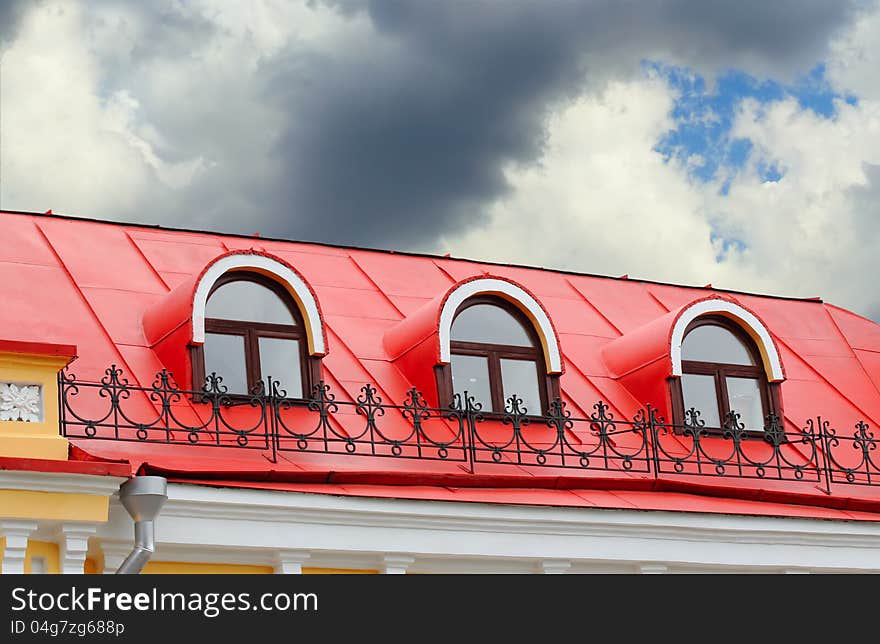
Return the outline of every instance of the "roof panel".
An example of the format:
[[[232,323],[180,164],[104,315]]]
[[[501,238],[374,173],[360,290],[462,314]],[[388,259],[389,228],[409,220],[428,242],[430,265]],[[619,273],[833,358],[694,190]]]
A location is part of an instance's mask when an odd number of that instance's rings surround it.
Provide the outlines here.
[[[75,365],[101,363],[105,367],[119,358],[116,350],[68,277],[61,269],[34,265],[0,262],[0,280],[3,304],[0,308],[0,337],[6,340],[35,341],[76,345],[79,358]]]
[[[645,289],[641,283],[624,281],[571,276],[567,279],[583,297],[606,319],[616,328],[625,334],[668,312]]]
[[[328,255],[285,250],[273,249],[272,252],[290,263],[313,287],[322,286],[331,286],[354,289],[377,291],[375,287],[355,263],[346,255]]]
[[[387,297],[404,316],[410,315],[426,304],[431,301],[432,298],[422,297],[400,296],[396,295],[388,295]]]
[[[369,290],[326,286],[313,286],[321,307],[322,313],[326,315],[343,315],[351,317],[373,318],[397,321],[401,319],[401,315],[385,296],[373,289]]]
[[[144,311],[161,297],[160,295],[90,287],[83,287],[81,291],[98,318],[113,340],[119,344],[146,345],[142,330],[141,318]]]
[[[364,318],[325,314],[325,324],[338,335],[359,359],[367,359],[388,360],[389,358],[382,344],[381,339],[386,331],[397,322],[396,321],[371,318]]]
[[[112,288],[149,293],[167,293],[165,285],[125,233],[123,227],[103,225],[91,222],[81,222],[78,226],[66,221],[56,220],[47,220],[37,223],[79,287],[89,286],[103,288]]]
[[[826,310],[841,332],[852,347],[862,349],[880,352],[880,325],[855,314],[831,305],[825,305]]]
[[[386,295],[398,295],[414,297],[420,297],[429,292],[437,296],[449,289],[453,282],[429,259],[404,255],[388,255],[359,251],[353,251],[351,257]]]
[[[3,235],[3,244],[0,244],[0,261],[52,266],[58,266],[59,262],[32,219],[24,217],[9,216],[4,218],[2,227]]]
[[[608,343],[608,339],[592,336],[571,335],[560,333],[560,343],[564,348],[564,356],[566,361],[574,364],[580,372],[588,376],[610,376],[608,369],[601,356],[601,347]]]
[[[615,328],[580,297],[576,299],[547,296],[542,296],[540,300],[553,323],[557,333],[599,336],[605,338],[615,338],[619,335]]]
[[[796,338],[807,342],[812,341],[828,343],[829,347],[840,347],[845,345],[823,306],[817,302],[777,299],[744,295],[735,295],[736,299],[757,314],[774,335],[788,340]],[[823,355],[828,355],[829,349],[817,349]]]
[[[877,388],[880,389],[880,352],[867,351],[863,350],[855,349],[854,352],[860,362],[864,367],[869,377]]]
[[[210,261],[227,251],[219,242],[207,240],[198,243],[173,241],[165,239],[153,239],[133,238],[134,242],[157,272],[167,272],[186,273],[190,275],[197,275]]]

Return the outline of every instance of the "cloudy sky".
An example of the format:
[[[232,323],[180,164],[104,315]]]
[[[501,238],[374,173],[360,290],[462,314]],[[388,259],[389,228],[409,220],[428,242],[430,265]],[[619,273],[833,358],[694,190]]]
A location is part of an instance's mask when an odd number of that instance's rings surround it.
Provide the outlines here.
[[[631,0],[408,0],[255,0],[235,3],[224,0],[0,0],[0,207],[166,225],[427,252],[601,273],[825,299],[880,320],[880,8],[875,0]]]

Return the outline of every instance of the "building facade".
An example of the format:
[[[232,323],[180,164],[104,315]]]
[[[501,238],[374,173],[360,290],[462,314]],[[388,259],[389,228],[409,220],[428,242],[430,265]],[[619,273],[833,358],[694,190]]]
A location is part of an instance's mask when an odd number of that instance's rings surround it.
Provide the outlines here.
[[[819,299],[795,299],[429,256],[5,211],[0,214],[0,533],[2,572],[113,573],[133,548],[132,520],[119,501],[119,486],[135,476],[161,476],[168,480],[168,498],[156,520],[155,551],[143,572],[337,573],[534,572],[538,573],[791,572],[871,572],[880,570],[880,467],[873,430],[880,418],[880,325]]]

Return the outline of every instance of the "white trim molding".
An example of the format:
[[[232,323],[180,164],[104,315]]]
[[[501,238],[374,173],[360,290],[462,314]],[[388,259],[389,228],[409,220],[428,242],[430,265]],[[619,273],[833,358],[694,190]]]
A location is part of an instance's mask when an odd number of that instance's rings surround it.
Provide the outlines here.
[[[451,326],[456,312],[465,300],[480,295],[495,295],[512,303],[524,313],[532,322],[544,349],[547,372],[553,374],[562,372],[561,356],[555,332],[549,318],[541,305],[524,289],[511,282],[495,278],[484,278],[465,282],[449,293],[443,305],[439,320],[440,362],[447,365],[450,361]]]
[[[262,254],[248,253],[237,253],[224,256],[212,263],[199,281],[194,294],[192,313],[193,343],[203,344],[205,339],[205,314],[208,296],[216,281],[225,274],[232,271],[242,271],[256,273],[269,277],[285,287],[298,306],[303,316],[306,327],[310,355],[326,355],[323,326],[318,305],[313,293],[302,277],[281,261]]]
[[[632,572],[732,571],[751,572],[781,572],[785,570],[810,570],[818,572],[880,572],[880,522],[638,510],[556,507],[336,496],[285,491],[215,488],[169,483],[168,500],[156,522],[156,560],[274,566],[277,572],[285,559],[291,573],[306,552],[310,567],[373,569],[404,569],[408,572],[556,572],[566,566],[569,573],[601,571]],[[114,569],[131,548],[131,519],[114,498],[108,523],[98,526],[96,546],[104,550],[107,569]]]
[[[761,354],[768,380],[772,382],[785,380],[780,358],[768,329],[756,316],[743,307],[727,300],[719,299],[700,300],[685,309],[676,321],[671,334],[671,343],[670,350],[672,362],[672,376],[682,376],[682,368],[681,347],[685,332],[689,324],[698,318],[709,315],[718,315],[731,319],[743,328],[756,344]]]
[[[86,474],[28,471],[3,470],[0,474],[0,489],[85,494],[100,496],[111,496],[117,492],[121,484],[128,479],[121,477]]]

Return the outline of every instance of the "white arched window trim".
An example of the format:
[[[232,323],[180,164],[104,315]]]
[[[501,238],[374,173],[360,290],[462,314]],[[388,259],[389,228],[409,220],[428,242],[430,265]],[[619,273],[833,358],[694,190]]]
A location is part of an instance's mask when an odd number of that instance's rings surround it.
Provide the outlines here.
[[[698,318],[710,315],[719,315],[732,320],[741,326],[755,343],[761,355],[768,381],[775,382],[784,380],[784,374],[778,352],[767,328],[756,316],[741,306],[725,300],[703,300],[692,305],[683,311],[674,325],[671,337],[672,376],[682,376],[681,348],[685,332],[689,324]]]
[[[323,327],[317,303],[311,290],[299,275],[283,263],[265,255],[247,254],[235,254],[222,257],[209,267],[200,280],[195,291],[192,311],[193,343],[203,344],[205,339],[205,315],[207,300],[212,288],[218,279],[229,272],[238,271],[255,273],[266,276],[284,286],[299,308],[305,322],[310,355],[326,355]]]
[[[469,281],[458,287],[448,295],[441,311],[439,324],[440,362],[447,365],[450,361],[451,326],[456,312],[465,300],[480,295],[494,295],[514,304],[525,314],[533,324],[542,344],[548,373],[553,374],[562,372],[561,357],[555,333],[548,317],[541,305],[526,291],[513,283],[493,278],[487,278]]]

